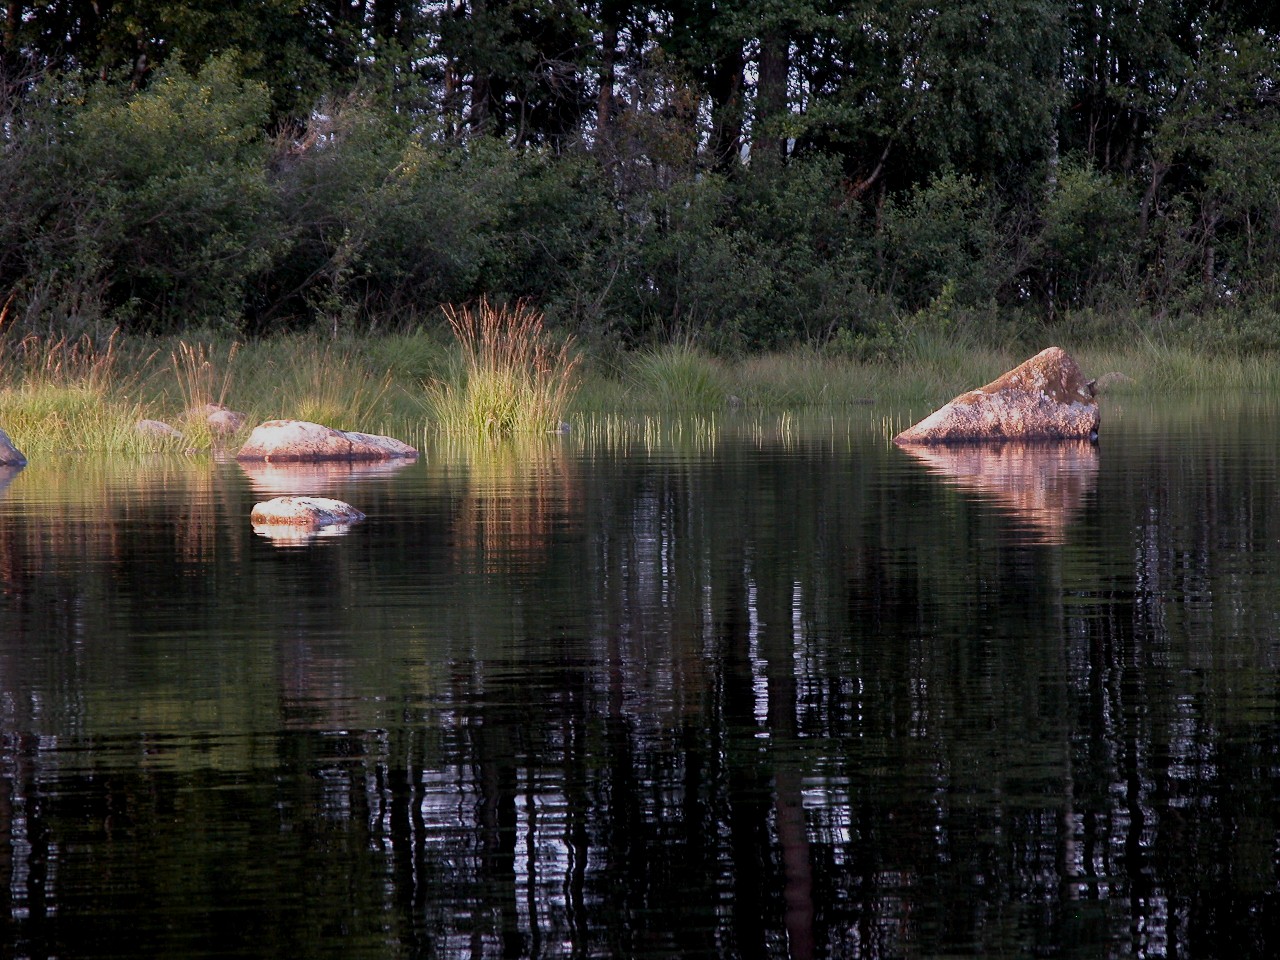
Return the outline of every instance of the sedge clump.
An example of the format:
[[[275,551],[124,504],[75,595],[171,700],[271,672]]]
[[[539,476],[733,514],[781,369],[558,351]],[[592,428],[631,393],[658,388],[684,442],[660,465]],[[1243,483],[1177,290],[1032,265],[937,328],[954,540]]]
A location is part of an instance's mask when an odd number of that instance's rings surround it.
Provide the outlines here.
[[[558,427],[577,389],[578,359],[572,351],[572,338],[555,345],[545,330],[542,314],[525,302],[496,306],[482,299],[477,306],[447,307],[443,310],[459,349],[460,365],[454,375],[431,386],[429,397],[440,430],[450,435],[496,438],[543,433]]]

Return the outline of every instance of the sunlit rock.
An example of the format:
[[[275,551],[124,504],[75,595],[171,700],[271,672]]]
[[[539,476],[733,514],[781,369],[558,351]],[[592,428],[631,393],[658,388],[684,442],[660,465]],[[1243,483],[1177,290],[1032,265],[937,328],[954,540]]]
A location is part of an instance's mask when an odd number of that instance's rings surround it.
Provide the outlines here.
[[[187,424],[203,422],[213,436],[225,436],[241,430],[247,422],[247,415],[220,404],[208,403],[193,407],[184,412],[181,420]]]
[[[282,525],[315,528],[334,526],[347,526],[365,519],[365,514],[346,502],[330,498],[303,496],[284,496],[256,504],[253,508],[250,519],[254,527]]]
[[[1015,518],[1031,531],[1033,540],[1046,543],[1061,543],[1069,525],[1089,494],[1096,488],[1099,460],[1097,446],[1087,440],[1069,440],[1055,443],[1027,442],[952,444],[902,444],[903,449],[952,486],[980,496]]]
[[[146,436],[164,439],[173,439],[180,440],[185,439],[183,434],[172,426],[162,421],[151,419],[143,419],[136,422],[135,429],[138,433]]]
[[[27,463],[27,459],[16,447],[6,433],[0,428],[0,465],[7,466],[22,466]]]
[[[318,461],[415,459],[419,455],[417,449],[390,437],[337,430],[312,422],[293,420],[272,420],[256,426],[237,456],[240,461],[314,462]]]
[[[941,443],[998,440],[1033,440],[1096,439],[1100,418],[1093,384],[1084,377],[1074,360],[1062,348],[1050,347],[985,386],[964,393],[894,438],[894,443]]]

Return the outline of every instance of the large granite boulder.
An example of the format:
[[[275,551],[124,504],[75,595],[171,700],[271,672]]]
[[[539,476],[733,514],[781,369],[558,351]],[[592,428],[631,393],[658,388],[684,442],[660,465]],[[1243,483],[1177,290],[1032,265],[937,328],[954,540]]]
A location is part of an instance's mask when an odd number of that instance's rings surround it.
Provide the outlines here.
[[[1096,439],[1100,418],[1093,383],[1085,379],[1075,361],[1061,348],[1050,347],[985,386],[964,393],[894,438],[897,444],[921,444],[1002,440],[1033,440]]]
[[[6,433],[0,428],[0,466],[22,466],[27,463],[27,459],[16,447]]]
[[[286,496],[255,504],[251,512],[251,522],[254,526],[279,525],[310,527],[345,526],[365,519],[365,514],[343,501],[324,497]]]
[[[405,443],[389,437],[337,430],[315,423],[293,420],[271,420],[257,426],[237,455],[239,461],[308,462],[343,460],[352,461],[357,460],[374,461],[418,457],[418,451]]]

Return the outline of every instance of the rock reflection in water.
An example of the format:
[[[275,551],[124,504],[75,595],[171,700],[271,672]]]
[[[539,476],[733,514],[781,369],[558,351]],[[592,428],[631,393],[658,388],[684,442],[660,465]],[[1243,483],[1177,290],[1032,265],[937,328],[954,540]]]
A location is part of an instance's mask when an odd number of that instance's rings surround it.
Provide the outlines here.
[[[977,443],[946,445],[901,445],[903,449],[952,486],[984,496],[1027,526],[1037,541],[1048,544],[1062,543],[1067,528],[1089,494],[1096,488],[1099,463],[1096,444],[1081,440],[1049,443]]]
[[[364,462],[338,461],[315,463],[282,463],[247,461],[238,463],[256,493],[273,495],[321,495],[342,484],[355,481],[391,478],[414,461],[400,459],[370,463]]]
[[[251,525],[254,533],[268,540],[274,545],[283,547],[304,546],[317,539],[341,537],[350,532],[352,524],[336,524],[321,526],[310,526],[303,524],[255,524]]]
[[[0,494],[1,496],[13,480],[25,467],[19,466],[0,466]]]

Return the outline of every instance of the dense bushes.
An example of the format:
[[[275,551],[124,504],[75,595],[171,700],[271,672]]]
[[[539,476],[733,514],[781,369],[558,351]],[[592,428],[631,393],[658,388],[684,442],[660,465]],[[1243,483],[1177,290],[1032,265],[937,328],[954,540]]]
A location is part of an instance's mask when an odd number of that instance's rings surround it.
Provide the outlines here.
[[[450,136],[376,98],[354,95],[322,102],[306,123],[269,135],[272,91],[244,77],[231,54],[190,73],[172,64],[139,91],[55,76],[9,88],[0,119],[0,296],[13,329],[73,335],[115,329],[165,333],[204,328],[251,334],[316,327],[337,334],[439,322],[441,304],[529,298],[556,324],[598,348],[676,341],[728,352],[828,342],[862,355],[893,354],[915,333],[1007,340],[1057,326],[1087,337],[1141,329],[1162,338],[1186,330],[1207,341],[1251,350],[1279,346],[1280,210],[1273,132],[1224,91],[1220,106],[1231,122],[1168,121],[1154,134],[1153,167],[1128,178],[1071,155],[1056,163],[1037,192],[1008,194],[970,174],[948,170],[901,188],[864,192],[837,157],[815,149],[780,162],[705,167],[678,125],[632,117],[624,146],[513,146],[484,136]]]

